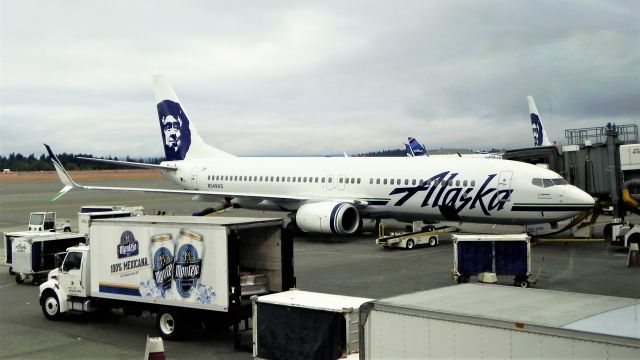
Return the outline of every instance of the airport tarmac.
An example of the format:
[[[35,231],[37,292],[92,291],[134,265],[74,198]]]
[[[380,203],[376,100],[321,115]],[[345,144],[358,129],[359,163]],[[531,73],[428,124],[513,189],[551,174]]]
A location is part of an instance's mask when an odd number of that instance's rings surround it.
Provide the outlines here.
[[[375,233],[368,233],[360,236],[343,238],[327,236],[304,236],[296,238],[294,244],[294,258],[297,286],[303,290],[372,298],[381,298],[412,292],[454,285],[451,274],[453,264],[452,243],[445,239],[435,248],[424,247],[411,250],[385,250],[374,244]],[[42,315],[38,301],[38,289],[28,284],[17,285],[4,264],[0,269],[0,349],[0,359],[77,359],[143,358],[146,336],[157,336],[153,320],[128,317],[116,311],[106,318],[101,319],[94,316],[73,316],[66,321],[50,322]],[[532,268],[535,275],[542,263],[537,288],[625,297],[640,298],[640,268],[626,268],[627,250],[598,241],[565,242],[560,240],[539,243],[532,247]],[[0,229],[5,232],[25,229],[29,211],[56,210],[59,217],[74,219],[81,205],[142,205],[148,213],[161,210],[178,215],[188,215],[209,205],[192,201],[188,197],[112,192],[71,192],[54,203],[48,201],[61,187],[59,182],[0,183]],[[230,332],[217,333],[195,332],[189,340],[180,342],[164,342],[167,359],[250,359],[251,353],[233,349]],[[149,187],[168,186],[167,182],[160,180],[130,181],[129,180],[90,182],[95,185]],[[516,232],[520,227],[514,227],[464,224],[462,228],[467,232]],[[233,209],[224,215],[246,214],[268,216],[275,214]],[[513,279],[499,277],[500,284],[510,285]],[[596,236],[608,218],[603,217],[596,228]],[[77,218],[72,224],[77,228]]]

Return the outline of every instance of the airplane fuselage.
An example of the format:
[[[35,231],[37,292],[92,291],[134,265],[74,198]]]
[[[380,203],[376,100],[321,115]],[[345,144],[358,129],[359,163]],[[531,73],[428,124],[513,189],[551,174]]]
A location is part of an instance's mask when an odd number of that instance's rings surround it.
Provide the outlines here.
[[[402,158],[323,157],[313,158],[266,158],[237,157],[229,158],[175,161],[162,163],[178,167],[178,171],[163,171],[164,175],[184,189],[210,192],[211,196],[205,196],[205,200],[231,200],[235,205],[252,209],[275,209],[294,211],[304,204],[325,201],[355,200],[364,205],[360,211],[363,216],[373,218],[421,219],[429,221],[438,220],[450,220],[499,224],[528,224],[559,221],[575,215],[593,205],[593,199],[576,187],[566,184],[553,184],[545,187],[534,184],[534,179],[561,179],[556,173],[533,165],[508,160],[428,157]],[[269,200],[256,199],[255,193],[270,196]],[[227,192],[238,196],[226,196]],[[244,199],[242,194],[252,195]],[[284,199],[293,197],[299,200]]]

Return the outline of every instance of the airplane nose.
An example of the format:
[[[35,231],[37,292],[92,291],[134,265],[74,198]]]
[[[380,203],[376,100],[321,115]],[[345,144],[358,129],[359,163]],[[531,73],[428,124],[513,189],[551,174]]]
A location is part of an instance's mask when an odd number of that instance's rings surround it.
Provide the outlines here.
[[[567,195],[567,200],[571,203],[576,205],[576,207],[581,207],[585,209],[585,210],[594,206],[595,204],[595,199],[590,195],[586,192],[572,185],[565,195]]]

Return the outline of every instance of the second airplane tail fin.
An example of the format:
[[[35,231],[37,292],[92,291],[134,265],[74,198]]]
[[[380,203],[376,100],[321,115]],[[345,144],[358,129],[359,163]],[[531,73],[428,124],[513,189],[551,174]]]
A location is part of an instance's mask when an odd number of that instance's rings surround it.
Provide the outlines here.
[[[222,157],[232,157],[232,155],[223,151],[206,144],[200,136],[194,124],[187,116],[173,89],[163,75],[156,75],[152,77],[158,114],[166,159],[171,161],[177,160]]]
[[[539,113],[535,104],[534,100],[532,96],[527,96],[533,135],[534,141],[534,146],[549,146],[553,145],[549,139],[543,125],[541,119],[540,121]]]
[[[419,141],[412,137],[408,137],[409,143],[409,149],[411,152],[413,156],[428,156],[428,153],[426,149]]]

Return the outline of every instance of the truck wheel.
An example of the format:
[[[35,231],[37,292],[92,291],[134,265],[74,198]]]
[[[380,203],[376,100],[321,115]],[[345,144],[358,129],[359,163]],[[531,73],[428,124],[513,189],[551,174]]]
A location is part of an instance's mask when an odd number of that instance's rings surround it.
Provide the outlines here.
[[[43,293],[41,300],[42,309],[43,313],[47,319],[52,320],[58,320],[63,316],[60,312],[60,305],[59,300],[56,294],[52,290],[48,290]]]
[[[413,240],[412,239],[408,239],[410,240],[407,240],[406,245],[405,245],[407,250],[408,248],[409,250],[414,248],[415,244]]]
[[[438,243],[438,241],[436,237],[435,236],[431,236],[428,241],[428,245],[432,247],[436,246]]]
[[[17,274],[13,271],[13,267],[11,266],[10,266],[8,272],[9,270],[9,274],[11,275],[15,275]]]
[[[67,227],[65,227],[63,231],[66,232],[71,232],[71,228]]]
[[[24,282],[24,280],[21,275],[17,274],[15,278],[15,282],[18,284],[23,284]]]
[[[168,340],[179,340],[183,331],[182,327],[183,325],[183,319],[179,317],[176,311],[168,308],[164,308],[157,312],[156,321],[156,326],[159,333],[163,339]]]

